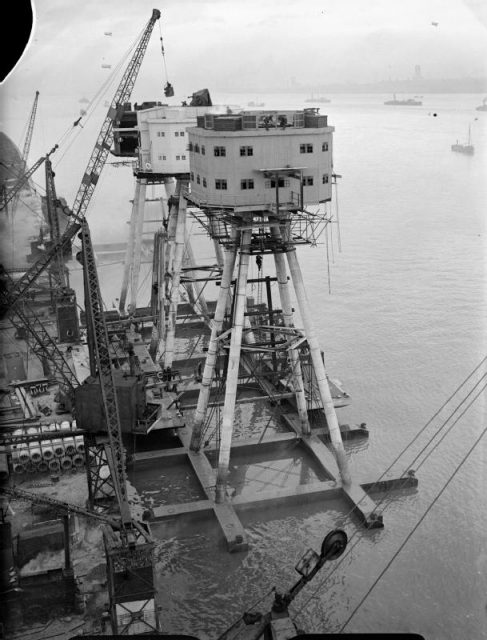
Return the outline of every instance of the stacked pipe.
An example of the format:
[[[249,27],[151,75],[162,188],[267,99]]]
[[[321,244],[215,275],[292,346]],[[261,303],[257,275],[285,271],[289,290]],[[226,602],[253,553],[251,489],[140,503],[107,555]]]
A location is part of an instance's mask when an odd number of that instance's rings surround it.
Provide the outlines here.
[[[39,440],[12,446],[12,467],[15,474],[68,471],[74,468],[79,468],[83,466],[85,461],[84,452],[84,441],[83,436],[56,435],[58,431],[76,430],[76,421],[67,421],[34,427],[14,430],[13,435],[32,435],[52,432],[52,438]]]

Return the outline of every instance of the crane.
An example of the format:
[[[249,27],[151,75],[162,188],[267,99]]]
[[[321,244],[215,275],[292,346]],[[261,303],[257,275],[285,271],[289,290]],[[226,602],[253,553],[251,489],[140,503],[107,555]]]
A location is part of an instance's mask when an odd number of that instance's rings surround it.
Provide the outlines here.
[[[55,145],[46,155],[39,158],[33,166],[27,171],[20,176],[14,186],[5,194],[3,199],[0,205],[0,210],[4,209],[8,205],[11,200],[18,195],[20,191],[29,179],[42,164],[44,162],[55,152],[59,145]]]
[[[28,157],[30,149],[38,103],[39,91],[36,91],[34,101],[30,115],[22,153],[20,175],[24,174],[26,169]],[[19,190],[16,194],[12,204],[11,211],[13,216],[17,207],[18,202],[20,195]]]
[[[121,80],[109,107],[80,184],[71,212],[71,220],[62,236],[45,252],[38,259],[26,273],[15,283],[6,296],[0,310],[0,316],[3,317],[11,306],[21,298],[59,252],[70,246],[72,241],[80,229],[92,196],[97,184],[113,141],[113,130],[114,124],[121,115],[124,103],[129,101],[154,26],[161,14],[159,10],[153,9],[151,17],[146,26]],[[8,194],[3,202],[9,198]]]

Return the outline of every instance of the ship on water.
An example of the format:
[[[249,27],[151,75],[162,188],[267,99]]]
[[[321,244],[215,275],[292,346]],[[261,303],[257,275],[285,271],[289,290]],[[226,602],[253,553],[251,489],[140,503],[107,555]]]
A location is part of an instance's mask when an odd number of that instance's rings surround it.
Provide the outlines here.
[[[462,143],[457,140],[455,144],[451,145],[451,150],[454,152],[463,154],[468,155],[473,155],[475,151],[474,145],[472,144],[471,137],[471,127],[469,124],[467,137],[466,141]]]
[[[400,106],[421,106],[423,102],[415,98],[406,98],[400,99],[396,98],[396,94],[393,94],[392,100],[388,100],[384,102],[385,105]]]

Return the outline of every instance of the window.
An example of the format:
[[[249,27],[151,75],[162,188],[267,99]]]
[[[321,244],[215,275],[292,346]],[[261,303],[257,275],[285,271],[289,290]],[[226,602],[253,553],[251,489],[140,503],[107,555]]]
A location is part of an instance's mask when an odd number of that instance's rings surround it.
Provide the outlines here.
[[[200,149],[198,144],[195,144],[194,147],[194,151],[197,153],[199,153]]]
[[[158,158],[159,160],[163,160],[163,156],[161,155],[159,155]]]
[[[311,144],[301,144],[300,147],[300,153],[312,153],[313,151],[313,145]]]
[[[303,179],[303,185],[306,186],[313,186],[313,177],[311,176],[304,176]]]
[[[184,137],[185,133],[184,131],[180,131],[179,133],[180,137]]]
[[[227,180],[225,179],[215,179],[215,189],[220,190],[227,190]]]
[[[250,189],[254,189],[254,180],[252,179],[242,179],[241,182],[241,189],[243,190]]]
[[[280,178],[279,178],[278,182],[278,186],[281,187],[288,187],[290,186],[290,182],[288,179]],[[275,179],[273,179],[265,181],[265,188],[274,188],[276,187],[276,183]]]
[[[163,131],[158,131],[157,134],[158,137],[163,137],[165,136],[165,132]]]
[[[192,172],[190,172],[190,180],[193,181],[194,181],[194,173]]]
[[[180,160],[180,155],[176,155],[176,160]]]
[[[193,151],[193,146],[192,142],[189,142],[188,147],[188,149],[190,152]]]
[[[329,150],[328,142],[323,142],[322,145],[322,151],[325,152]]]
[[[215,146],[214,149],[214,156],[219,157],[225,157],[226,155],[226,148],[222,146]]]
[[[175,137],[178,137],[179,136],[179,132],[175,132]]]
[[[186,160],[186,155],[181,155],[181,160]]]
[[[322,177],[322,183],[325,184],[329,183],[329,176],[328,174],[324,174]]]
[[[241,146],[240,149],[240,156],[253,156],[253,147],[251,146]]]
[[[201,145],[201,154],[204,155],[205,155],[205,146],[203,145]]]
[[[200,184],[200,176],[198,173],[197,178],[197,184]]]
[[[203,187],[205,187],[206,189],[207,185],[207,181],[206,178],[203,178],[202,183],[203,181]]]

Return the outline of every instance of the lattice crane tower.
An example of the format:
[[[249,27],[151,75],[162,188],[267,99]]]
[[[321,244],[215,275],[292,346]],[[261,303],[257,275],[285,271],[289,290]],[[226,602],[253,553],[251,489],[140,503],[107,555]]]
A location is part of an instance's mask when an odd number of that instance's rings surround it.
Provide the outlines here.
[[[286,348],[292,369],[292,383],[303,436],[310,433],[303,375],[298,347],[306,342],[342,482],[348,486],[351,482],[343,444],[319,344],[316,335],[296,250],[297,244],[314,244],[320,232],[332,219],[328,209],[332,194],[332,135],[334,130],[316,108],[295,111],[255,111],[221,115],[208,113],[197,118],[197,126],[188,129],[190,164],[190,192],[187,199],[203,211],[209,235],[225,247],[225,260],[209,346],[194,420],[191,448],[196,451],[200,448],[219,345],[227,339],[228,362],[220,437],[216,486],[216,502],[225,502],[240,362],[255,348],[254,330],[267,331],[269,349]],[[275,264],[282,314],[282,326],[253,328],[245,315],[250,255],[272,254]],[[238,266],[232,308],[231,329],[223,331],[225,312],[229,305],[233,273],[237,262]],[[287,267],[289,271],[304,331],[295,329]]]

